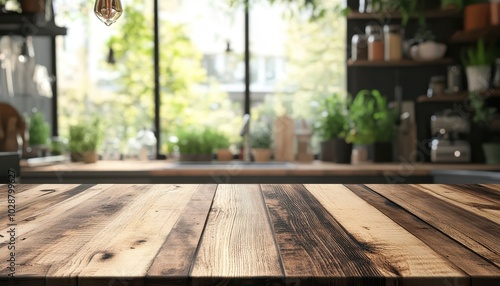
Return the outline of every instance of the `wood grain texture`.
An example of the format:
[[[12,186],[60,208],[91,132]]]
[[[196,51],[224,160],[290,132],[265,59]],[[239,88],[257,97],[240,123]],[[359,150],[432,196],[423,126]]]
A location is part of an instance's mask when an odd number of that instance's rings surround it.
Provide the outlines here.
[[[147,285],[186,285],[184,277],[188,277],[191,268],[194,261],[195,253],[199,243],[211,208],[217,185],[200,185],[182,213],[179,219],[160,249],[147,273]]]
[[[16,188],[16,221],[19,222],[36,216],[41,212],[45,211],[46,209],[78,194],[85,191],[95,185],[40,185],[30,186],[28,190],[22,185]],[[0,210],[0,226],[5,226],[7,223],[6,211]],[[1,204],[2,208],[7,206],[5,204]],[[23,190],[20,193],[19,190]]]
[[[448,203],[462,208],[479,216],[481,216],[498,224],[500,224],[500,193],[496,199],[494,195],[484,197],[489,192],[478,186],[454,185],[435,185],[437,184],[429,185],[421,184],[414,187]]]
[[[269,211],[285,273],[287,280],[291,284],[296,278],[301,283],[311,284],[320,283],[337,283],[341,285],[355,283],[367,283],[364,285],[384,285],[384,279],[377,279],[384,276],[365,254],[362,245],[356,242],[343,228],[302,185],[263,185],[262,189],[267,207]],[[319,278],[307,281],[310,277]]]
[[[219,185],[214,200],[212,207],[191,274],[194,279],[214,277],[239,278],[260,277],[273,277],[281,278],[283,274],[281,270],[276,247],[260,189],[258,185]]]
[[[374,207],[412,234],[446,259],[461,269],[471,277],[471,285],[497,286],[500,275],[500,268],[493,264],[438,230],[406,211],[396,204],[392,202],[370,189],[362,185],[344,185],[355,194]]]
[[[436,228],[464,245],[488,260],[500,267],[500,225],[490,220],[484,218],[454,205],[448,203],[424,192],[415,186],[405,185],[366,185],[371,189],[405,209],[430,225]]]
[[[447,260],[443,258],[419,239],[415,237],[382,213],[357,196],[350,190],[341,185],[304,185],[307,189],[338,222],[356,241],[359,245],[363,245],[363,250],[377,269],[387,277],[404,277],[407,283],[416,283],[425,281],[425,285],[442,285],[443,278],[456,279],[461,283],[467,282],[469,277],[459,269]]]
[[[101,230],[93,232],[90,240],[83,245],[66,261],[51,261],[53,266],[48,274],[55,277],[67,275],[79,276],[79,285],[95,285],[101,282],[95,277],[118,277],[122,279],[130,279],[129,284],[140,285],[155,257],[183,210],[196,191],[196,185],[184,185],[180,186],[168,185],[146,185],[138,187],[131,187],[133,200],[117,209],[116,215],[110,216]],[[73,231],[67,242],[72,243],[77,237],[88,234],[88,230],[80,228]],[[102,281],[108,283],[108,278]],[[93,277],[92,281],[86,277]]]

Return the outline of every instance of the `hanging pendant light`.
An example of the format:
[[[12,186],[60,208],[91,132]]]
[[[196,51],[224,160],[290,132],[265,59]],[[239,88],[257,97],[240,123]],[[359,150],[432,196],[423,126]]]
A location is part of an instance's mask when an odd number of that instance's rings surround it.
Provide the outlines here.
[[[108,26],[116,22],[123,12],[122,4],[120,0],[96,0],[94,8],[94,12],[99,19]]]

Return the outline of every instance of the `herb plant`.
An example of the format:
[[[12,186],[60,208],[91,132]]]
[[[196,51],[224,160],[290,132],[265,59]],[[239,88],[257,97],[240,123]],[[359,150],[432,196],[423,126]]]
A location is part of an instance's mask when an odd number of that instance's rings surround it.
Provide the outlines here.
[[[315,124],[315,128],[323,139],[325,141],[336,138],[345,138],[349,129],[348,120],[349,113],[350,97],[344,97],[337,93],[336,93],[331,96],[327,98],[323,102],[325,109],[321,114],[321,116]]]
[[[272,142],[272,136],[270,130],[266,129],[261,129],[258,131],[256,131],[251,134],[250,139],[251,137],[251,142],[252,148],[259,149],[267,149],[271,148]]]
[[[49,138],[50,128],[48,123],[44,119],[43,115],[39,112],[35,112],[29,120],[29,141],[31,146],[40,145],[44,145],[49,143]]]
[[[75,125],[71,125],[69,129],[69,142],[68,147],[71,153],[76,153],[81,154],[87,152],[93,152],[97,151],[98,146],[101,140],[102,134],[101,127],[101,123],[99,119],[95,118],[89,122],[83,122],[79,124]]]
[[[473,122],[485,126],[489,124],[496,114],[497,108],[493,107],[486,107],[484,98],[477,92],[471,92],[468,97],[471,107],[473,111]]]
[[[462,59],[463,63],[467,66],[471,66],[490,65],[494,60],[494,53],[491,47],[487,49],[485,46],[484,40],[480,39],[477,43],[476,47],[469,48],[465,50],[462,50]]]
[[[204,128],[191,128],[180,130],[177,135],[178,139],[178,144],[180,154],[212,154],[215,148],[218,148],[221,144],[221,135],[217,132],[210,128],[206,127]]]

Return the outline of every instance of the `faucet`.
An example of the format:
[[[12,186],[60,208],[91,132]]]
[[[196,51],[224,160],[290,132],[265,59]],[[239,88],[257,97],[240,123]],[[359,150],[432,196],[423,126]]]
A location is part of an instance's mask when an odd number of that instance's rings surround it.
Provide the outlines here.
[[[243,126],[240,132],[240,136],[244,137],[243,138],[243,161],[246,162],[250,162],[250,147],[249,140],[250,114],[245,114],[243,117]]]

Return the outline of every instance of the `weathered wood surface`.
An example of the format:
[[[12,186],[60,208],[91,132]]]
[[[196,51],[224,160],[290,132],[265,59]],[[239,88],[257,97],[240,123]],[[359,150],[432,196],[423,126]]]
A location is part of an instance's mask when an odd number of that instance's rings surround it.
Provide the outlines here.
[[[9,279],[6,261],[9,257],[6,185],[0,185],[0,192],[5,201],[0,201],[0,264],[0,285],[27,285],[355,285],[500,285],[500,186],[494,185],[16,185],[16,280]]]

